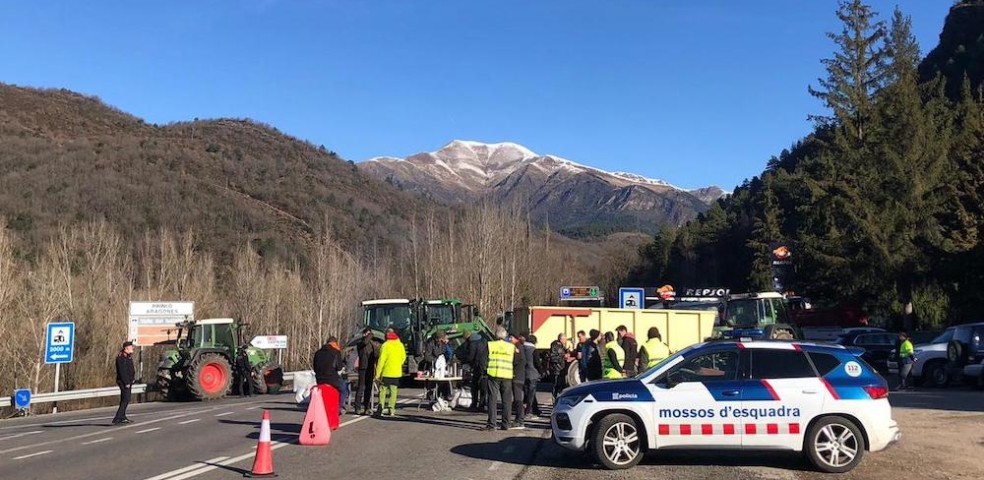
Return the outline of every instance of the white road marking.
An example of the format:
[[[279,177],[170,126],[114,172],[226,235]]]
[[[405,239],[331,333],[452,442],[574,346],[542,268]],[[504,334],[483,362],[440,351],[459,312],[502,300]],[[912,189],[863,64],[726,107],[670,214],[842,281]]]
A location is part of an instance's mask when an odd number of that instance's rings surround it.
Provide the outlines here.
[[[223,412],[225,413],[216,414],[215,417],[221,417],[233,414],[234,412]]]
[[[194,465],[149,478],[146,480],[185,480],[203,474],[221,467],[230,465],[255,457],[255,451],[251,451],[240,456],[220,461],[212,461],[204,462],[215,464],[206,466]],[[279,449],[294,443],[292,442],[271,441],[271,451]],[[363,416],[340,423],[339,428],[365,420],[371,417]],[[405,399],[397,402],[397,404],[402,405],[408,404],[417,401],[417,399]]]
[[[67,442],[74,442],[83,439],[102,435],[106,434],[104,430],[53,440],[31,445],[27,445],[3,450],[0,450],[0,454],[10,453],[55,444]],[[112,427],[114,431],[119,431],[152,424],[181,418],[200,413],[198,410],[153,420],[142,421],[140,424],[136,424]],[[209,409],[213,411],[221,407],[216,407]]]
[[[179,422],[179,425],[184,425],[200,421],[202,419],[191,419],[193,420],[182,421],[184,422]]]
[[[161,429],[161,427],[154,427],[156,428],[152,428],[139,431],[135,432],[136,434],[140,434],[152,432]]]
[[[176,475],[200,468],[202,465],[198,464],[190,466],[153,477],[146,479],[149,480],[164,480],[172,476]],[[208,464],[220,462],[230,457],[224,456],[220,456],[200,463]]]
[[[28,458],[47,454],[52,452],[52,450],[48,450],[44,451],[31,454],[15,457],[14,460],[19,460]]]
[[[25,436],[37,434],[42,433],[42,431],[32,431],[30,432],[26,432],[18,434],[11,435],[3,437],[0,437],[0,441],[5,440],[17,438]]]
[[[107,441],[112,440],[112,437],[106,437],[101,439],[100,439],[82,443],[82,445],[87,445],[99,443]]]
[[[494,461],[490,466],[488,469],[490,471],[494,471],[498,469],[501,464],[501,462],[499,461]]]

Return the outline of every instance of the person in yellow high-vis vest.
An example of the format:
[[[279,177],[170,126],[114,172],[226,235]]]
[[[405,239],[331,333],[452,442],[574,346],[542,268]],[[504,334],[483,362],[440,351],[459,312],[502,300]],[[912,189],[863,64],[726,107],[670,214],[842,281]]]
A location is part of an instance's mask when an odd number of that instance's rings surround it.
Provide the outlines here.
[[[640,358],[640,365],[645,368],[648,369],[653,367],[666,358],[670,356],[671,353],[668,347],[662,340],[661,335],[657,327],[651,327],[648,331],[648,340],[641,346],[639,354]]]
[[[623,367],[625,359],[625,353],[621,346],[615,341],[615,335],[611,332],[605,333],[605,345],[604,343],[605,354],[602,359],[603,367],[603,377],[607,379],[618,379],[624,377],[624,371]]]
[[[488,342],[488,362],[486,383],[487,387],[488,413],[487,424],[484,430],[491,431],[496,429],[497,419],[497,403],[501,400],[503,406],[502,425],[503,430],[507,429],[512,410],[513,397],[512,393],[513,363],[516,347],[511,343],[506,341],[507,333],[501,326],[496,332],[497,340]]]

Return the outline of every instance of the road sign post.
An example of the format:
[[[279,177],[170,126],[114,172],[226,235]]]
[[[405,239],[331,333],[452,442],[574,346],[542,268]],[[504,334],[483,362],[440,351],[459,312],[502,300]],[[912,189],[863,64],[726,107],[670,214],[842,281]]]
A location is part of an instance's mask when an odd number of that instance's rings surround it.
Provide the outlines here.
[[[46,337],[46,344],[44,360],[46,364],[55,364],[55,372],[54,391],[56,394],[59,390],[60,376],[60,365],[64,363],[71,363],[74,358],[75,322],[57,322],[47,324]],[[57,402],[53,408],[53,413],[57,413]]]
[[[626,309],[644,309],[645,307],[644,301],[645,293],[645,288],[623,288],[625,287],[619,289],[619,308]]]

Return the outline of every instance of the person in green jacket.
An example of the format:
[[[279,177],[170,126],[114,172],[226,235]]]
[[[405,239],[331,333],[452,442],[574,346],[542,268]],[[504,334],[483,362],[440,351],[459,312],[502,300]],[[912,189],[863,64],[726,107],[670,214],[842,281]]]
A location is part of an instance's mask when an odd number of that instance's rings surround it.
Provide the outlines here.
[[[899,335],[900,344],[898,350],[898,354],[900,366],[900,382],[898,390],[905,390],[911,388],[910,379],[910,374],[915,362],[914,348],[906,332],[901,332]]]
[[[396,404],[399,380],[403,375],[403,366],[406,360],[406,351],[397,334],[389,331],[386,335],[386,340],[381,347],[379,359],[376,366],[375,378],[380,383],[379,394],[380,416],[395,416]],[[387,406],[387,398],[389,394],[389,402]]]

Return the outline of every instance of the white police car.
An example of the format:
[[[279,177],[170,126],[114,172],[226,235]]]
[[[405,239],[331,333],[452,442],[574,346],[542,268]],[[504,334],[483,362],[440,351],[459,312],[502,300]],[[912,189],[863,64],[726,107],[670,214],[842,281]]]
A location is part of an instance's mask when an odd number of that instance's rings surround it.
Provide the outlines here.
[[[690,346],[633,379],[591,382],[567,389],[560,396],[551,418],[554,441],[564,447],[580,451],[590,450],[607,469],[623,469],[636,465],[647,450],[679,448],[740,449],[803,451],[812,464],[824,472],[847,472],[859,464],[866,451],[879,451],[900,438],[900,430],[891,415],[886,381],[869,365],[843,346],[767,341],[719,341]]]

